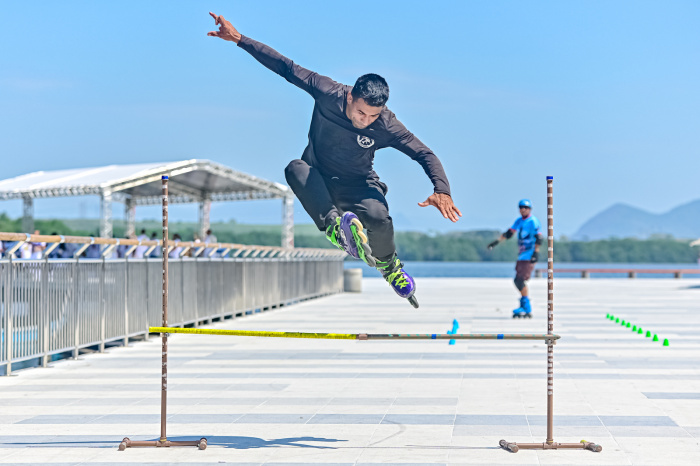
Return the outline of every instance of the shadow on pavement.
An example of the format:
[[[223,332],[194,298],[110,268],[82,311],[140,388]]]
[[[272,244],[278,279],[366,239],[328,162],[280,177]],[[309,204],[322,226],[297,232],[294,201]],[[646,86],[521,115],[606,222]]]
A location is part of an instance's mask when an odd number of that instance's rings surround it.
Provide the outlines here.
[[[231,436],[205,436],[198,437],[167,437],[172,441],[197,440],[202,437],[207,438],[208,447],[214,446],[238,449],[246,449],[291,447],[321,449],[334,449],[334,446],[312,445],[303,442],[320,442],[327,443],[346,442],[346,440],[332,439],[313,437],[296,437],[267,440],[255,437]],[[113,440],[80,440],[46,441],[38,440],[34,442],[29,441],[21,442],[0,442],[0,447],[8,448],[17,447],[74,447],[115,448],[120,444],[121,438]],[[155,438],[139,438],[133,435],[132,440],[158,440]],[[137,448],[151,448],[149,447],[133,447]],[[175,448],[187,448],[185,447],[171,447]]]

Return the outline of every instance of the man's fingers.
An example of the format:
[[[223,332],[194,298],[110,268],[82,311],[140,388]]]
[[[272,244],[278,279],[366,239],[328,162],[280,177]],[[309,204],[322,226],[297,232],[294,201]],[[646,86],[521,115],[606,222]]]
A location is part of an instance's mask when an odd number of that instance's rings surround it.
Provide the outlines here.
[[[222,22],[223,16],[220,16],[215,14],[211,12],[208,13],[213,17],[215,21],[215,25],[219,25],[223,23]]]
[[[419,202],[418,205],[422,207],[425,207],[430,205],[428,201],[429,200],[427,200],[423,202]]]
[[[455,212],[461,217],[462,215],[461,211],[455,206],[453,206]]]
[[[217,31],[211,31],[207,33],[208,36],[219,37],[219,32]]]

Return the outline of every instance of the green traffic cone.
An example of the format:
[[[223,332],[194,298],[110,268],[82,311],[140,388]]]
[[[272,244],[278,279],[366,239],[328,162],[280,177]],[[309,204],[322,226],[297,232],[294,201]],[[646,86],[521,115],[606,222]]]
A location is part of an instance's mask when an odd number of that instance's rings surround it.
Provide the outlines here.
[[[615,322],[618,323],[620,322],[620,319],[619,318],[615,318]]]
[[[668,339],[664,339],[663,346],[669,346],[669,341]]]
[[[631,324],[628,322],[627,321],[626,327],[629,328],[630,328]]]
[[[638,330],[638,334],[641,334],[639,335],[643,334],[643,331],[641,327],[639,327]]]
[[[624,319],[621,321],[621,325],[624,326],[626,323]]]
[[[606,315],[606,319],[609,319],[610,318],[610,314],[608,312]]]
[[[635,332],[637,331],[637,328],[635,324],[632,329],[632,331],[636,331]]]
[[[650,331],[647,331],[645,336],[646,338],[650,338],[652,335]]]
[[[659,339],[657,335],[658,334],[654,334],[653,339],[652,341],[656,342],[660,340]]]

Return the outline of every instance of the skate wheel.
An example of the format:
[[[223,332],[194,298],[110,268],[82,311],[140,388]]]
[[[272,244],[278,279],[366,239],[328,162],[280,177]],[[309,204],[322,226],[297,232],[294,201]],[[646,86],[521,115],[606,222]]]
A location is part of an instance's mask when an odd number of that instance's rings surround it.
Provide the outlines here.
[[[366,235],[362,230],[358,229],[357,230],[357,234],[360,238],[362,243],[365,244],[369,243],[368,242],[368,239]]]
[[[358,233],[363,231],[364,228],[361,222],[357,218],[353,218],[351,221],[351,224],[355,226],[356,226]],[[366,243],[366,238],[365,241]]]
[[[412,296],[408,298],[409,303],[415,308],[419,308],[419,304],[415,296]]]
[[[376,260],[372,255],[372,251],[371,247],[365,242],[361,244],[362,249],[364,253],[364,261],[366,262],[368,266],[372,267],[376,267]]]
[[[528,313],[527,316],[527,318],[532,318],[532,317],[531,313]]]

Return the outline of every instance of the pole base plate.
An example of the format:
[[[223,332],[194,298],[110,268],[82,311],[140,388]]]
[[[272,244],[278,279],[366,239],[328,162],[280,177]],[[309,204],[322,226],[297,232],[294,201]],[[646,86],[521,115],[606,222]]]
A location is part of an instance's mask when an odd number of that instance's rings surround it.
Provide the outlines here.
[[[150,441],[132,441],[126,436],[119,445],[119,451],[123,451],[129,447],[162,447],[185,446],[195,446],[204,451],[207,447],[207,439],[205,438],[195,441],[172,441],[165,439]]]
[[[553,442],[549,443],[545,442],[539,443],[523,443],[509,442],[505,440],[500,440],[499,445],[504,449],[516,453],[521,449],[551,450],[556,449],[584,449],[596,452],[602,452],[602,446],[594,443],[583,440],[579,443],[561,443]]]

